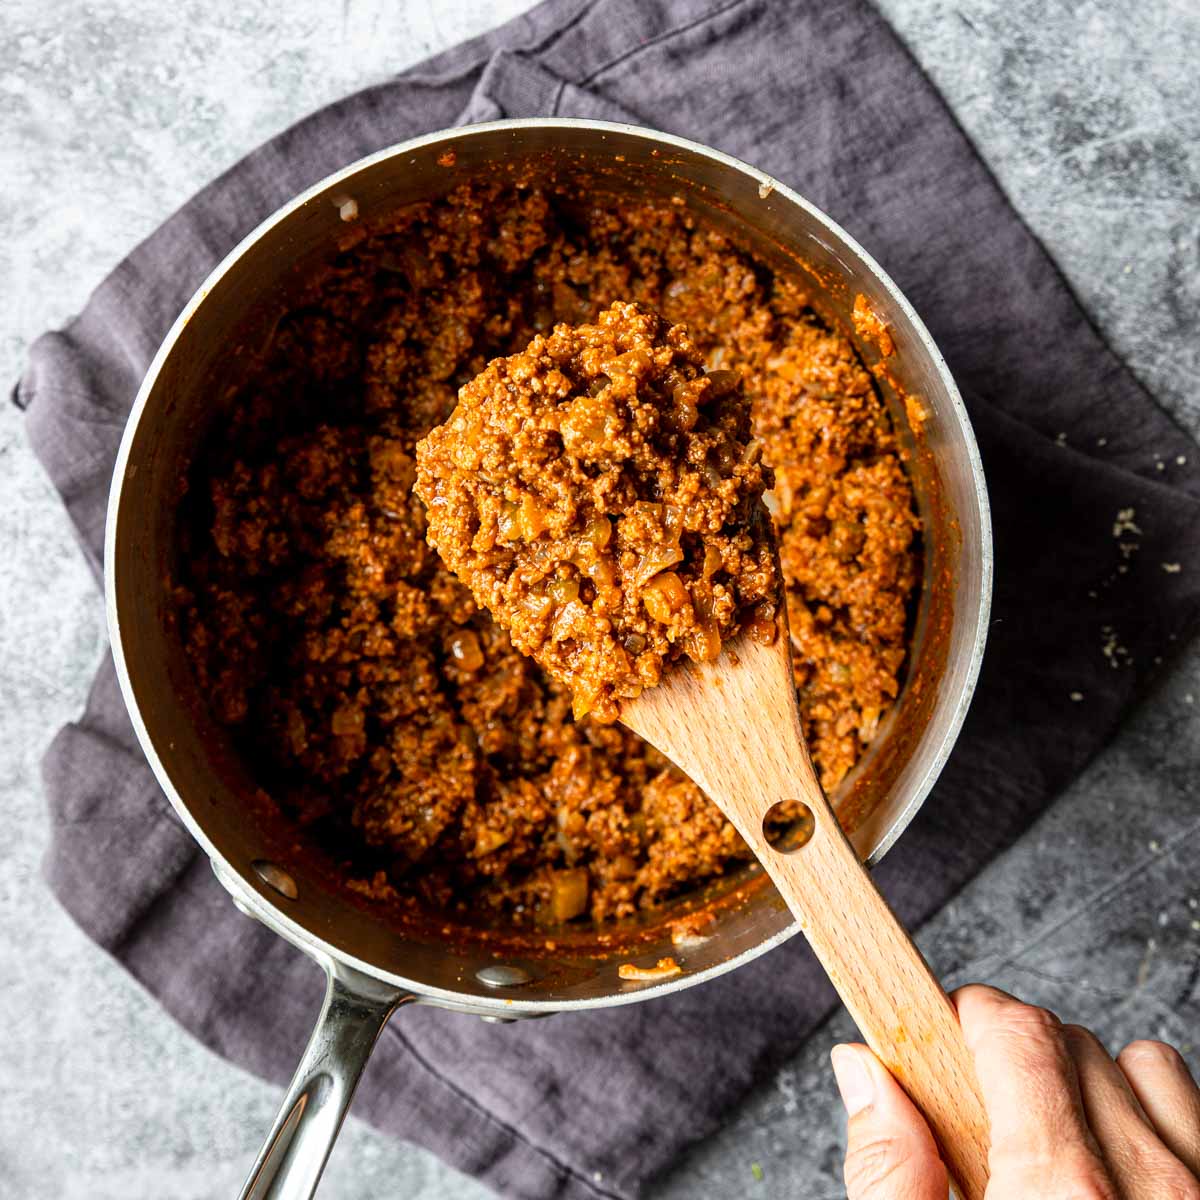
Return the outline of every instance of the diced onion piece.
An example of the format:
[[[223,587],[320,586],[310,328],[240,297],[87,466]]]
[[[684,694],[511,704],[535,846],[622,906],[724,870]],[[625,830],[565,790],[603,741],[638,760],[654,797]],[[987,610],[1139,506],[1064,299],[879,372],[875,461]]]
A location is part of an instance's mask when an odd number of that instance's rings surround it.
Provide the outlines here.
[[[710,385],[708,397],[715,397],[723,395],[734,389],[740,381],[740,377],[737,372],[729,370],[714,370],[709,372],[708,377]]]
[[[673,571],[666,570],[656,575],[647,583],[643,592],[643,602],[651,618],[664,624],[669,624],[689,603],[688,592],[679,576]]]
[[[609,374],[628,374],[637,377],[642,377],[648,374],[653,364],[650,354],[644,349],[639,346],[618,356],[609,363]]]
[[[758,462],[762,458],[763,445],[760,439],[753,438],[745,444],[741,454],[741,462],[745,465],[752,465]]]
[[[576,836],[584,831],[586,825],[586,819],[579,810],[571,808],[561,804],[556,811],[556,821],[559,829],[569,836]]]
[[[881,709],[877,706],[863,706],[860,714],[859,737],[861,742],[867,743],[875,736],[881,715]]]
[[[609,545],[612,535],[612,523],[607,515],[599,514],[592,519],[585,530],[582,539],[598,551],[604,549]]]
[[[638,872],[638,865],[634,858],[627,854],[621,854],[612,860],[610,870],[613,877],[619,879],[627,879],[634,878]]]
[[[582,720],[595,706],[599,693],[576,686],[572,693],[572,714],[576,721]]]
[[[308,742],[306,725],[302,715],[296,708],[289,708],[286,725],[289,740],[293,754],[298,758],[307,748]]]
[[[495,830],[485,826],[476,830],[474,853],[476,857],[482,857],[492,853],[506,844],[511,840],[511,835],[506,832]]]
[[[547,513],[543,505],[532,495],[527,493],[523,496],[516,520],[517,529],[522,539],[527,542],[535,542],[545,529]]]
[[[699,418],[698,409],[693,399],[689,396],[683,401],[677,402],[675,410],[675,420],[680,429],[689,431],[695,428]]]
[[[720,655],[721,641],[717,628],[712,623],[707,623],[686,634],[682,642],[685,653],[696,663],[712,662]]]
[[[633,504],[632,512],[637,515],[646,517],[658,524],[662,524],[664,513],[664,507],[661,503],[646,501],[638,501]]]
[[[778,634],[778,624],[776,618],[776,606],[769,602],[763,602],[758,607],[753,617],[747,626],[747,632],[752,639],[762,645],[773,645]]]
[[[507,541],[515,541],[518,537],[518,519],[519,505],[509,501],[504,501],[497,522],[497,526],[500,536]]]
[[[543,619],[549,617],[554,607],[554,600],[549,594],[538,591],[532,591],[520,601],[521,608],[535,619]]]
[[[468,629],[457,631],[453,636],[450,643],[450,652],[453,659],[465,670],[472,673],[479,670],[483,666],[484,656],[477,635],[472,631]]]
[[[333,734],[337,736],[342,736],[358,734],[363,730],[364,722],[364,714],[362,710],[357,708],[346,706],[335,710],[332,717],[331,725]]]
[[[844,561],[854,558],[862,550],[866,536],[866,529],[860,522],[836,519],[830,524],[829,537],[829,544],[834,555]]]
[[[607,589],[612,587],[615,582],[615,572],[611,560],[606,557],[595,557],[579,564],[582,569],[600,589]]]
[[[556,578],[549,584],[548,591],[551,598],[557,605],[563,606],[577,599],[579,595],[579,584],[577,580],[573,579]]]
[[[550,904],[552,916],[556,922],[566,922],[580,915],[586,910],[588,902],[589,878],[586,868],[573,868],[556,871],[552,874]]]
[[[633,578],[636,585],[640,586],[660,573],[680,562],[684,557],[681,548],[677,545],[672,544],[652,547],[643,554],[634,569]]]

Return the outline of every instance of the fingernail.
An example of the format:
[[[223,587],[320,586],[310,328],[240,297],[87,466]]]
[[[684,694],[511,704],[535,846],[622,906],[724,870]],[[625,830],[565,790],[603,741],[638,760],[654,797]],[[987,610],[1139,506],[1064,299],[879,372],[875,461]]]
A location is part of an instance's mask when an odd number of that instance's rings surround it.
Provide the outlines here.
[[[859,1051],[848,1045],[836,1045],[831,1052],[831,1061],[838,1089],[848,1116],[852,1117],[872,1103],[874,1096],[874,1087],[871,1074]]]

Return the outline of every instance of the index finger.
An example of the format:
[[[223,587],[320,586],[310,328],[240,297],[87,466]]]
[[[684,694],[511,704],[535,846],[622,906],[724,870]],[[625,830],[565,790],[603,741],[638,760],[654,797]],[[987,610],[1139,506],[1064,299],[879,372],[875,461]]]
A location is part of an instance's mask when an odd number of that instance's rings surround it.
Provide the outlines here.
[[[1087,1181],[1103,1187],[1108,1177],[1085,1116],[1077,1073],[1057,1016],[1047,1010],[1025,1004],[999,990],[974,984],[953,994],[967,1044],[972,1052],[991,1129],[990,1165],[994,1184],[1005,1181],[1004,1195],[1056,1195],[1060,1184],[1068,1187]]]

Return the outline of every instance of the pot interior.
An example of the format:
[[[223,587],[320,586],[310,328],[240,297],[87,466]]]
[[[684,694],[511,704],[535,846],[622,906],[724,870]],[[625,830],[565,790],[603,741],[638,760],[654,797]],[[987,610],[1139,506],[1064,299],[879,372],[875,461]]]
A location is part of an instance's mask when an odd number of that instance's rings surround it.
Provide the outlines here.
[[[549,121],[478,126],[419,140],[365,160],[320,185],[258,229],[213,275],[177,323],[142,388],[115,493],[109,567],[110,603],[119,668],[147,754],[166,792],[202,843],[291,939],[446,1002],[505,1002],[511,1014],[633,998],[695,982],[770,947],[793,931],[790,915],[756,865],[648,916],[602,930],[555,935],[553,950],[537,935],[447,929],[443,920],[390,922],[338,884],[330,865],[311,849],[297,849],[295,834],[255,785],[222,730],[209,718],[181,650],[170,597],[180,483],[214,413],[214,403],[249,366],[280,304],[314,262],[327,258],[345,232],[346,199],[353,198],[360,220],[436,196],[483,173],[532,169],[587,194],[677,197],[778,269],[807,272],[823,317],[852,336],[868,366],[880,363],[879,349],[853,334],[852,308],[860,294],[887,326],[895,348],[878,383],[905,448],[923,527],[924,573],[904,690],[863,758],[832,798],[861,856],[877,860],[898,836],[930,788],[957,732],[977,670],[987,599],[987,519],[974,444],[952,381],[925,331],[891,284],[820,214],[758,173],[696,147],[644,131],[592,123]],[[683,976],[657,987],[619,981],[617,964],[670,954],[683,966]],[[479,972],[498,964],[517,967],[528,981],[498,987]],[[272,887],[264,863],[282,864],[294,882],[294,899]],[[681,941],[678,917],[696,913]]]

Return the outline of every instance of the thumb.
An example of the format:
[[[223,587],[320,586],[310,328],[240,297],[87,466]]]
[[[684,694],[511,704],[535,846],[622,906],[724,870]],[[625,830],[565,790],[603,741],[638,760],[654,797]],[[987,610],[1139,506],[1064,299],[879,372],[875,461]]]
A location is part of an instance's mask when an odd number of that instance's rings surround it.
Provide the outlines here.
[[[849,1117],[844,1175],[848,1200],[947,1200],[949,1187],[947,1173],[927,1125],[905,1093],[872,1052],[865,1045],[838,1045],[832,1051],[831,1060],[838,1087]]]

